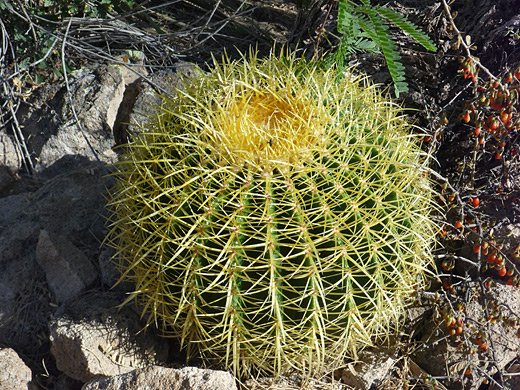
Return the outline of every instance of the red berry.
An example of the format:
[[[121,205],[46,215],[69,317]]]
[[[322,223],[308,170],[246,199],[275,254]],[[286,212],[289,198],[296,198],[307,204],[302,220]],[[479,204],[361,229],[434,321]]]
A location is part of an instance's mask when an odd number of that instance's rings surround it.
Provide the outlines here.
[[[507,285],[513,285],[514,281],[514,279],[515,278],[511,277],[507,280]]]
[[[487,260],[488,263],[491,264],[495,263],[496,259],[496,256],[492,253],[488,255]]]
[[[480,203],[480,202],[479,198],[475,197],[474,197],[472,201],[472,203],[474,207],[478,207]]]
[[[473,131],[473,135],[476,136],[480,135],[481,130],[480,126],[477,126]]]
[[[507,83],[511,82],[513,77],[510,71],[506,76],[505,78],[505,82]]]
[[[503,277],[504,276],[506,275],[506,269],[504,266],[502,269],[501,267],[498,271],[499,276]]]
[[[455,226],[454,224],[455,228],[459,229],[463,226],[462,225],[461,221],[456,221]]]
[[[494,120],[489,123],[489,128],[491,131],[495,131],[499,126],[499,122],[496,120]]]
[[[462,120],[463,118],[464,122],[468,123],[470,120],[470,115],[468,111],[467,110],[464,114]]]
[[[473,252],[476,253],[480,252],[481,246],[479,245],[474,245],[473,248]]]

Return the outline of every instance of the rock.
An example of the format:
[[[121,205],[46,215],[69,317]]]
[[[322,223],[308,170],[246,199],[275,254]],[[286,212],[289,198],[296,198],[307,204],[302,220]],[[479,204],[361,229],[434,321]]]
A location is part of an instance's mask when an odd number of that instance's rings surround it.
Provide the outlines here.
[[[374,388],[380,385],[384,379],[385,379],[396,362],[396,358],[391,355],[395,355],[395,350],[393,354],[385,350],[375,351],[366,350],[359,353],[360,360],[354,364],[349,366],[343,370],[341,377],[344,384],[358,390],[366,390]]]
[[[104,245],[100,250],[99,259],[98,258],[101,279],[101,283],[113,291],[129,293],[135,291],[135,285],[133,282],[126,280],[120,280],[121,276],[121,272],[118,267],[114,257],[116,253],[115,249]]]
[[[127,66],[118,65],[122,76],[123,81],[120,96],[113,100],[107,112],[107,122],[113,133],[116,145],[127,143],[128,139],[128,126],[131,121],[130,118],[136,101],[141,89],[142,77],[146,77],[148,73],[145,66],[143,65],[144,53],[137,51],[127,51],[126,57],[129,62]]]
[[[22,162],[22,158],[17,149],[14,142],[11,137],[6,134],[3,129],[0,132],[0,165],[7,168],[13,172],[17,171],[21,166]]]
[[[55,301],[48,285],[54,283],[54,292],[59,292],[60,287],[36,260],[36,249],[41,231],[45,230],[51,238],[58,237],[58,244],[52,244],[59,249],[59,240],[68,242],[65,247],[73,248],[72,253],[83,253],[83,259],[88,258],[91,265],[88,274],[82,276],[89,279],[98,277],[98,271],[92,265],[96,263],[99,256],[99,246],[106,233],[105,222],[101,216],[106,202],[104,195],[111,182],[110,178],[104,176],[98,163],[90,161],[84,157],[75,157],[69,156],[61,159],[46,170],[34,175],[30,179],[23,177],[17,181],[21,190],[30,188],[32,192],[24,192],[0,198],[0,343],[13,348],[25,355],[34,356],[34,349],[45,348],[48,341],[48,320],[56,308]],[[71,261],[65,250],[60,251],[63,260]],[[57,277],[62,270],[55,269]],[[41,245],[45,241],[42,235]],[[63,294],[69,293],[61,290]]]
[[[69,87],[72,98],[71,102],[66,86],[62,86],[44,101],[45,103],[31,109],[21,118],[20,122],[23,127],[28,150],[35,158],[34,168],[36,172],[42,172],[57,161],[68,155],[83,156],[94,162],[96,157],[90,147],[89,142],[100,161],[107,163],[115,162],[116,155],[112,150],[114,139],[110,128],[107,122],[107,112],[112,101],[116,96],[123,81],[121,73],[118,67],[98,64],[87,68],[83,68],[69,74]],[[77,120],[80,122],[82,129],[78,126]],[[74,110],[77,115],[77,119],[74,115]]]
[[[154,111],[161,104],[162,100],[161,95],[170,95],[174,94],[175,88],[180,86],[183,81],[195,76],[197,71],[201,71],[197,67],[188,63],[177,65],[176,72],[172,70],[160,70],[150,75],[149,79],[154,85],[147,82],[143,81],[138,95],[133,108],[133,111],[128,122],[131,123],[131,133],[137,133],[140,131],[139,126],[144,125],[148,122],[150,116]]]
[[[72,378],[86,382],[99,377],[111,376],[126,373],[138,368],[161,362],[167,359],[168,349],[165,339],[159,338],[151,331],[143,332],[143,326],[137,313],[127,306],[117,309],[124,299],[124,295],[115,293],[103,292],[94,292],[84,296],[66,306],[61,307],[49,324],[51,345],[51,351],[55,358],[58,369]]]
[[[16,212],[7,212],[2,216],[9,217],[1,221],[4,226],[0,226],[0,344],[14,348],[24,354],[30,355],[33,349],[41,347],[42,342],[39,336],[47,330],[47,320],[50,313],[54,310],[50,305],[52,300],[45,279],[45,275],[35,260],[35,250],[39,229],[31,215],[26,214],[22,217]],[[24,205],[19,196],[15,195],[3,200],[4,204]]]
[[[92,286],[97,277],[97,271],[85,254],[70,242],[66,237],[57,235],[41,229],[36,248],[36,259],[38,263],[44,270],[49,287],[58,303],[63,303],[77,297],[83,291]]]
[[[9,224],[16,219],[16,218],[24,209],[28,204],[28,200],[29,194],[25,193],[21,193],[23,194],[12,195],[0,198],[0,229],[8,227]]]
[[[5,390],[33,390],[37,388],[32,382],[32,373],[15,351],[10,348],[0,349],[0,389]]]
[[[9,168],[5,165],[0,165],[0,196],[4,197],[5,196],[10,195],[13,189],[13,185],[16,180],[15,176]],[[2,155],[0,150],[0,159]],[[1,146],[1,139],[0,141]],[[1,138],[1,134],[0,137]]]
[[[68,156],[61,159],[39,175],[44,182],[37,191],[32,194],[29,204],[25,210],[26,214],[30,215],[38,230],[44,229],[53,234],[65,237],[74,245],[85,253],[91,262],[96,262],[99,255],[99,247],[106,233],[105,221],[102,216],[105,212],[106,196],[107,189],[112,185],[112,179],[104,174],[103,168],[97,163],[89,161],[86,157]],[[37,240],[40,231],[35,237]]]
[[[173,390],[236,390],[237,388],[234,377],[228,372],[211,370],[192,367],[187,367],[180,369],[175,369],[156,366],[141,369],[137,369],[126,374],[115,376],[110,378],[98,379],[84,385],[81,390],[162,390],[166,389]]]

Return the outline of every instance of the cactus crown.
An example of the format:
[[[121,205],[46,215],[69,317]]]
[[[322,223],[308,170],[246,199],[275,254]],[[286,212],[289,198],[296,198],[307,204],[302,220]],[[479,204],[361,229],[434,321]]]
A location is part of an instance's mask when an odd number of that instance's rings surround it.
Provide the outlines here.
[[[213,69],[195,78],[164,102],[143,132],[130,143],[118,166],[117,183],[111,203],[113,209],[110,242],[118,251],[117,259],[123,272],[122,278],[136,282],[134,295],[150,314],[149,321],[158,323],[190,349],[243,375],[255,369],[279,373],[289,369],[311,372],[355,354],[358,349],[371,344],[376,338],[387,337],[396,326],[412,290],[422,283],[435,227],[430,216],[432,190],[422,168],[427,162],[398,107],[388,101],[364,79],[347,74],[340,78],[334,69],[325,70],[294,55],[258,59],[253,52],[248,60],[215,62]]]

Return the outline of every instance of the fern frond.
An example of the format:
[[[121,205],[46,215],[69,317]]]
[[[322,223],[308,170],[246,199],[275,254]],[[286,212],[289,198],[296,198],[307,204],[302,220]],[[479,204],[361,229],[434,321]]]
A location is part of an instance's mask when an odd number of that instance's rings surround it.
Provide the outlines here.
[[[340,1],[338,9],[338,26],[337,28],[340,33],[345,34],[349,29],[352,25],[352,17],[353,7],[351,3],[347,1]]]
[[[369,36],[381,49],[385,58],[391,76],[394,83],[396,96],[399,97],[399,93],[408,91],[408,87],[405,81],[404,72],[404,67],[401,61],[401,57],[394,42],[391,37],[388,27],[384,24],[384,20],[372,8],[360,7],[357,9],[366,14],[368,18],[368,20],[364,17],[360,16],[358,20],[361,27]]]
[[[435,52],[437,48],[433,41],[413,23],[407,20],[404,16],[397,12],[386,7],[378,6],[379,7],[374,7],[377,13],[378,13],[393,24],[411,37],[420,44],[426,49],[430,51]]]
[[[389,22],[407,34],[429,51],[437,51],[436,46],[432,40],[414,24],[397,12],[383,6],[372,6],[369,0],[359,0],[361,4],[357,4],[350,0],[339,0],[338,30],[343,36],[341,54],[351,53],[365,50],[377,53],[378,47],[382,51],[395,86],[395,91],[397,98],[400,91],[407,91],[408,87],[404,75],[404,70],[398,50],[391,36],[389,29],[385,23]]]

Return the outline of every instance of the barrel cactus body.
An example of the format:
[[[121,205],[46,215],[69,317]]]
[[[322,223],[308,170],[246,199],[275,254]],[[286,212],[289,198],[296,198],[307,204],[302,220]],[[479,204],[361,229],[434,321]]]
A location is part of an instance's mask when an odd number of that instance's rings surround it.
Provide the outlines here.
[[[393,330],[412,291],[422,283],[435,227],[430,215],[432,190],[422,168],[427,162],[400,111],[364,80],[347,74],[340,78],[334,69],[324,69],[291,55],[259,60],[252,54],[248,60],[224,61],[187,83],[175,96],[165,100],[143,132],[128,145],[115,174],[118,183],[113,193],[110,241],[115,248],[124,279],[135,282],[135,296],[149,314],[150,322],[158,323],[171,335],[179,338],[189,350],[242,374],[257,370],[279,373],[290,369],[311,372],[350,355]]]

